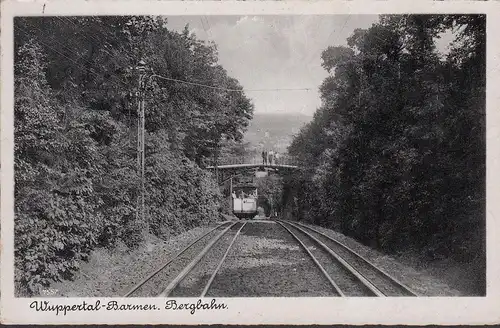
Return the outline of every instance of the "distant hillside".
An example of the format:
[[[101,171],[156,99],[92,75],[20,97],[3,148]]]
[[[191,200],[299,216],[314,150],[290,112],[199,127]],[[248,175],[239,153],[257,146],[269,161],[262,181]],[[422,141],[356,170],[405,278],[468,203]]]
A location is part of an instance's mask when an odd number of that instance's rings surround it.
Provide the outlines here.
[[[302,126],[310,121],[313,117],[299,114],[286,114],[282,113],[276,114],[264,114],[256,113],[248,128],[244,138],[244,142],[249,142],[251,145],[259,150],[263,148],[269,150],[273,150],[284,153],[292,140],[293,135],[297,134]]]

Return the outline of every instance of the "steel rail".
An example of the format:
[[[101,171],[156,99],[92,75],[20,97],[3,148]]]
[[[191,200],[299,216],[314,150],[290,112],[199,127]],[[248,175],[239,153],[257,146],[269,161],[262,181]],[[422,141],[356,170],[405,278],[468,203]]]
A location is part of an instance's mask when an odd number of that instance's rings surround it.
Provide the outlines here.
[[[337,294],[342,297],[345,297],[345,295],[324,268],[310,251],[307,247],[289,228],[285,226],[282,222],[276,221],[279,224],[292,235],[292,236],[302,247],[317,266],[332,286]]]
[[[137,284],[126,294],[122,297],[128,297],[147,282],[161,271],[180,256],[190,248],[196,243],[211,233],[223,226],[227,224],[229,222],[225,222],[212,229],[195,240],[179,252],[172,258],[152,273]]]
[[[231,241],[225,253],[219,262],[217,266],[212,274],[200,296],[201,297],[205,297],[206,294],[210,288],[212,283],[226,258],[236,239],[239,235],[243,228],[247,223],[248,222],[244,222],[242,226],[240,227]]]
[[[206,245],[204,249],[191,261],[170,283],[157,297],[168,297],[169,295],[185,277],[196,265],[205,255],[226,232],[238,222],[235,222],[226,228],[210,241],[210,243]]]
[[[290,222],[285,223],[290,224],[313,240],[319,245],[340,263],[354,276],[367,288],[376,296],[385,297],[386,295],[382,293],[379,289],[368,280],[357,270],[336,253],[330,248],[321,241],[302,228]]]
[[[296,224],[311,230],[319,234],[338,245],[352,254],[353,254],[367,264],[373,269],[375,270],[386,278],[388,278],[391,282],[395,284],[406,292],[410,294],[410,296],[418,296],[418,294],[413,291],[395,278],[391,275],[376,266],[368,260],[358,253],[346,245],[337,240],[314,228],[298,222]]]

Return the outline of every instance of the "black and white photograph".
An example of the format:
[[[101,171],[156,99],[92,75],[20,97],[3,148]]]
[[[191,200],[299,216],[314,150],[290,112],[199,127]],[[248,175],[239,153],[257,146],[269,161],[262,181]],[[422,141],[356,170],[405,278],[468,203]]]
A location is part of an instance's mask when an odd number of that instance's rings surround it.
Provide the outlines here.
[[[13,298],[46,300],[32,302],[30,308],[39,312],[62,310],[48,306],[58,299],[119,298],[125,310],[133,310],[134,299],[169,300],[176,306],[186,300],[198,301],[198,309],[227,309],[232,299],[291,298],[361,299],[484,298],[489,295],[487,272],[487,173],[486,83],[487,79],[487,15],[483,13],[418,13],[241,14],[17,15],[12,18],[13,108],[2,107],[2,112],[12,110],[12,219],[2,215],[2,226],[10,219],[13,226]]]

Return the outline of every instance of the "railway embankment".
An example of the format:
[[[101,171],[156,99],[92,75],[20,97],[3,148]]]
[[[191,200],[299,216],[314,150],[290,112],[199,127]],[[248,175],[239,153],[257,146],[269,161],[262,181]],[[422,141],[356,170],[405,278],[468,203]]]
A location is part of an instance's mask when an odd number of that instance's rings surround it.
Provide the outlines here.
[[[166,261],[192,242],[212,229],[216,224],[212,224],[207,226],[194,228],[164,241],[149,234],[147,241],[139,248],[130,251],[124,244],[119,244],[113,248],[98,248],[91,253],[88,262],[81,263],[79,271],[75,273],[73,280],[53,284],[49,289],[51,296],[86,297],[115,297],[122,296],[137,283],[153,271],[163,265]]]
[[[247,222],[229,250],[225,259],[214,278],[207,296],[230,297],[299,297],[334,296],[331,286],[296,240],[281,225],[269,220],[256,220]],[[87,263],[83,263],[73,280],[54,284],[50,288],[52,296],[89,297],[99,297],[122,296],[153,272],[171,259],[183,249],[216,227],[216,223],[208,226],[196,228],[164,241],[152,238],[141,248],[134,251],[129,251],[123,247],[95,250]],[[314,228],[338,240],[422,296],[459,296],[464,294],[459,285],[451,286],[447,281],[428,269],[419,270],[394,258],[376,251],[334,231],[313,226]],[[211,273],[218,265],[236,230],[232,228],[233,234],[220,239],[220,243],[213,248],[186,277],[172,293],[172,297],[181,296],[185,293],[194,296],[202,290]],[[204,247],[203,243],[184,253],[180,260],[173,261],[165,272],[155,278],[154,284],[142,290],[138,296],[156,296],[196,255]],[[308,248],[316,252],[316,246],[310,244]]]

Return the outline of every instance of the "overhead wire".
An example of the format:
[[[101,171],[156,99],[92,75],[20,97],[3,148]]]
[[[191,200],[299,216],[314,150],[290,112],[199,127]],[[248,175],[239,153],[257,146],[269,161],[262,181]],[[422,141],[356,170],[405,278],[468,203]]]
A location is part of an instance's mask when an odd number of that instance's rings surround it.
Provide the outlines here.
[[[64,57],[72,62],[84,70],[88,71],[96,77],[100,77],[90,68],[86,68],[84,67],[76,61],[74,59],[70,58],[64,54],[52,47],[43,41],[39,40],[36,41],[39,42],[44,45],[49,49],[53,51],[63,57]],[[30,33],[26,30],[21,27],[17,26],[16,28],[20,30],[25,33],[26,36],[30,36]]]
[[[132,57],[128,56],[122,52],[118,52],[118,50],[109,49],[113,53],[111,53],[106,49],[100,49],[104,52],[111,56],[111,60],[118,66],[120,66],[120,64],[115,61],[114,58],[117,57],[124,56],[130,62],[134,62],[134,59]],[[76,29],[78,34],[82,35],[85,40],[89,41],[86,37],[86,35],[80,32],[78,27],[75,23],[65,16],[61,16],[67,21],[73,25]],[[109,37],[112,39],[116,38],[116,35],[114,35],[108,31],[100,29],[99,28],[99,32]],[[91,35],[87,35],[99,44],[102,42]],[[111,45],[108,41],[104,46]],[[101,17],[95,16],[89,16],[95,18],[99,18]]]
[[[78,67],[82,69],[83,71],[91,74],[97,78],[103,78],[91,68],[85,67],[77,61],[82,55],[75,52],[66,47],[61,43],[56,41],[56,43],[66,48],[66,51],[77,57],[76,59],[71,58],[67,56],[58,50],[43,41],[38,39],[37,41],[44,45],[49,49],[72,62]],[[124,86],[116,84],[114,81],[106,81],[118,89],[122,88]],[[19,26],[17,26],[18,29],[25,33],[26,36],[30,36],[30,32],[23,28]],[[127,84],[127,81],[123,80],[123,78],[117,76],[117,79],[121,82]]]
[[[136,60],[122,52],[120,52],[117,50],[110,49],[112,53],[111,53],[106,49],[100,49],[106,53],[110,56],[110,60],[118,67],[124,66],[123,64],[119,64],[115,59],[117,57],[123,59],[129,63],[134,63]],[[61,16],[68,22],[75,26],[77,31],[86,41],[90,41],[84,34],[79,31],[78,27],[75,23],[65,16]],[[108,36],[112,39],[116,37],[116,36],[105,30],[100,30],[100,32]],[[99,44],[102,42],[91,35],[87,35]],[[128,81],[126,81],[119,77],[118,78],[120,81],[126,84],[131,83]],[[92,16],[90,17],[99,18],[96,16]]]
[[[52,39],[51,42],[55,42],[56,44],[60,45],[63,50],[67,52],[76,54],[77,56],[76,60],[80,59],[84,54],[85,53],[79,54],[75,52],[68,46],[58,41],[56,40],[58,39]],[[42,31],[42,29],[36,28],[34,28],[38,30],[38,31]]]
[[[340,31],[344,30],[347,24],[351,19],[351,16],[348,16],[341,28]],[[333,33],[335,33],[337,29],[335,27],[331,33],[330,31],[330,33],[326,39],[327,40],[331,37]],[[313,54],[315,55],[309,58],[313,58],[317,56],[321,51],[321,49]]]
[[[264,89],[238,89],[219,87],[205,84],[178,79],[166,77],[160,75],[154,74],[149,77],[151,78],[156,77],[164,80],[181,83],[190,85],[203,87],[216,90],[231,92],[264,92],[271,91],[269,92],[278,91],[310,91],[314,88],[286,88]]]
[[[157,77],[163,80],[179,83],[202,87],[215,90],[219,90],[229,92],[269,92],[292,91],[310,91],[318,88],[316,87],[290,88],[272,88],[268,89],[264,88],[260,89],[244,89],[246,88],[239,89],[220,87],[198,82],[171,78],[155,74],[149,77]],[[76,56],[76,60],[69,57],[47,44],[45,41],[38,40],[48,48],[63,57],[69,60],[85,71],[87,71],[94,76],[98,78],[101,77],[91,68],[84,67],[76,61],[83,56],[83,54],[79,54],[71,50],[60,42],[56,41],[56,43],[62,46],[69,52]],[[59,20],[64,23],[64,21],[68,22],[76,28],[77,33],[80,33],[86,41],[90,41],[87,36],[78,31],[78,26],[71,20],[64,16],[54,16]],[[125,54],[121,53],[110,53],[106,50],[105,52],[111,56],[110,60],[118,66],[122,66],[115,61],[114,57],[124,56],[129,62],[133,62],[133,59]],[[94,37],[90,35],[88,37],[98,43],[102,43]],[[17,27],[27,35],[31,34],[21,27]],[[115,87],[120,88],[121,86],[117,85],[114,81],[109,82]],[[208,33],[202,18],[201,20],[203,28]],[[118,77],[121,82],[126,83],[122,78]]]
[[[87,72],[91,74],[95,77],[99,79],[101,77],[91,68],[84,67],[75,60],[65,55],[52,47],[46,43],[40,40],[36,40],[39,42],[44,45],[49,49],[71,61],[79,67],[85,72]],[[106,81],[109,83],[113,86],[118,89],[122,88],[123,86],[118,85],[113,81]],[[17,26],[18,29],[22,31],[25,35],[29,37],[30,33],[21,27]],[[129,124],[130,126],[130,106],[129,109]],[[121,79],[119,78],[122,82],[126,82]],[[87,91],[90,88],[86,88]],[[102,90],[100,89],[95,89],[98,90]],[[71,52],[75,54],[77,53]]]
[[[83,66],[79,64],[76,60],[70,58],[52,47],[46,43],[40,40],[36,41],[39,42],[44,45],[49,49],[50,49],[61,56],[62,56],[69,60],[85,71],[93,75],[97,78],[101,78],[100,77],[95,71],[90,68],[83,67]],[[29,37],[30,33],[21,27],[17,26],[16,28],[17,28],[22,31],[25,35]],[[120,89],[120,86],[116,85],[117,84],[113,82],[109,82],[118,89]],[[129,109],[129,119],[130,117],[130,107]]]
[[[208,27],[206,31],[206,32],[209,37],[213,42],[213,37],[210,31],[211,29],[210,22],[209,24],[208,18],[207,16],[203,16],[201,17],[205,19],[205,22]]]
[[[225,91],[230,92],[266,92],[289,91],[310,91],[315,88],[285,88],[263,89],[238,89],[219,87],[201,83],[167,77],[160,75],[155,74],[150,76],[150,78],[155,77],[165,80],[180,83],[196,86],[203,87],[210,89]],[[84,67],[74,59],[71,58],[62,53],[46,43],[46,42],[39,40],[38,41],[56,53],[72,62],[83,70],[87,71],[95,77],[100,78],[100,76],[91,68]],[[21,27],[17,27],[28,36],[31,34],[26,30]],[[114,87],[120,88],[121,87],[112,81],[110,82]],[[70,50],[74,55],[78,56],[80,55]]]
[[[130,62],[134,62],[134,60],[129,56],[128,56],[122,52],[118,52],[111,49],[112,54],[105,48],[106,44],[104,44],[102,48],[100,50],[104,52],[110,56],[110,60],[116,65],[119,67],[124,65],[119,64],[115,59],[116,57],[120,57],[120,56],[124,57]],[[75,28],[76,32],[82,36],[85,41],[91,41],[86,37],[88,36],[98,44],[101,44],[102,42],[91,35],[86,35],[82,33],[77,25],[71,20],[65,16],[54,16],[59,20],[64,23],[64,21],[59,17],[63,17],[65,21],[66,21],[72,24]],[[111,38],[115,38],[116,36],[106,31],[100,30],[101,33],[105,34]],[[90,16],[93,17],[97,17],[95,16]]]

